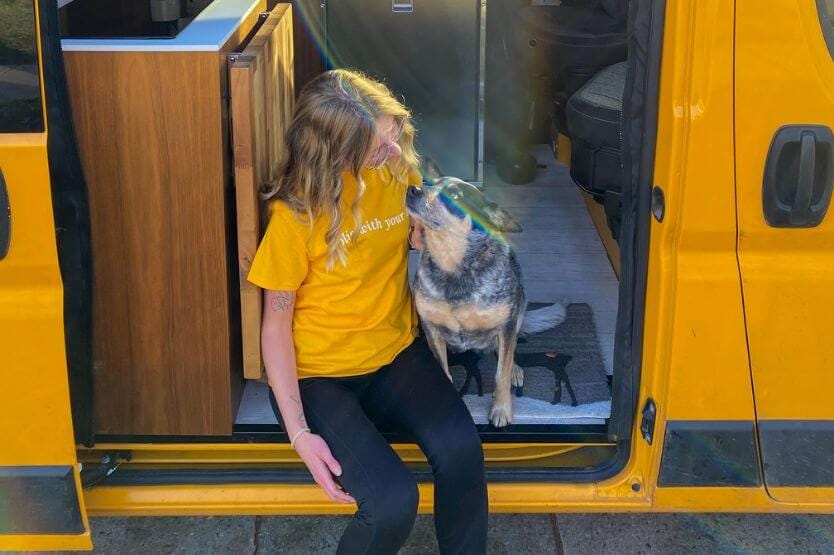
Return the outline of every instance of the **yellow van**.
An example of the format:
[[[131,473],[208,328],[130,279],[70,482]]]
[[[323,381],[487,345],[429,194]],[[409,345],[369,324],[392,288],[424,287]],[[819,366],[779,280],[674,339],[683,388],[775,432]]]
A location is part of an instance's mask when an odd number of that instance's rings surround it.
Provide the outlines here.
[[[829,324],[834,302],[834,215],[828,214],[834,174],[834,4],[829,0],[647,0],[583,2],[391,2],[336,1],[194,0],[117,3],[95,0],[4,0],[0,13],[0,549],[90,549],[89,515],[313,514],[353,511],[328,501],[301,464],[268,407],[259,346],[260,293],[243,279],[263,224],[255,192],[271,170],[297,89],[327,65],[348,65],[389,74],[415,112],[422,148],[450,172],[478,183],[519,220],[525,231],[513,238],[532,302],[570,301],[567,324],[518,346],[530,377],[516,397],[516,421],[504,429],[491,428],[483,416],[490,385],[484,357],[454,375],[484,441],[492,512],[633,511],[833,512],[834,501],[834,343]],[[389,438],[420,481],[420,511],[432,511],[432,483],[424,457],[408,437]]]

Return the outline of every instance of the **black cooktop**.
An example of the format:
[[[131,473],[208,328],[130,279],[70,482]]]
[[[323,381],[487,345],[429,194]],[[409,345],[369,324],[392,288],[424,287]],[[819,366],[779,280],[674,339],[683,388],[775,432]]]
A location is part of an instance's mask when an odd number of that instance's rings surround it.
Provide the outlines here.
[[[110,39],[129,38],[165,39],[176,37],[210,2],[203,0],[179,0],[179,18],[168,21],[153,21],[151,15],[151,0],[72,0],[60,8],[60,38],[106,38]]]

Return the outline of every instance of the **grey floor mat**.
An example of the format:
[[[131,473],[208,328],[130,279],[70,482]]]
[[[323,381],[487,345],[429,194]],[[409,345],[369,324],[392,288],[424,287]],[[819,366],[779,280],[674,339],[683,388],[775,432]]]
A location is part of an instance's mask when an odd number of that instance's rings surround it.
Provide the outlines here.
[[[514,411],[513,422],[517,424],[541,424],[600,423],[610,415],[610,390],[602,359],[591,309],[586,303],[568,305],[566,321],[555,328],[530,336],[518,344],[515,359],[524,369],[524,384],[520,391],[514,389],[513,401]],[[454,361],[476,366],[482,382],[482,394],[478,395],[478,385],[473,371],[468,387],[464,390],[467,373],[463,366],[457,365],[450,368],[456,388],[464,393],[463,398],[477,424],[486,423],[495,386],[495,370],[497,361],[493,352],[492,353],[455,355]],[[530,303],[529,308],[534,309],[545,305],[541,303]],[[560,379],[557,386],[557,375]]]
[[[592,312],[588,304],[568,304],[566,321],[554,328],[522,339],[516,350],[516,361],[524,370],[524,384],[520,392],[522,396],[555,404],[554,392],[561,390],[561,404],[568,406],[577,406],[610,399],[610,392],[601,356]],[[483,386],[484,395],[494,392],[497,361],[494,353],[485,353],[477,362]],[[460,390],[465,382],[466,372],[462,366],[450,367],[456,386]],[[471,379],[466,394],[477,394],[477,382]],[[528,309],[535,309],[546,305],[531,302]],[[558,375],[560,383],[555,382]]]

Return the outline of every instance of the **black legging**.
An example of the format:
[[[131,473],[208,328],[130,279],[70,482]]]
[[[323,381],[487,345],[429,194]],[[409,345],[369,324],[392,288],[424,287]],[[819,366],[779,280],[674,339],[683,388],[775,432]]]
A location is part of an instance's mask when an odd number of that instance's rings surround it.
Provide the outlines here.
[[[378,430],[375,424],[383,424],[389,429],[404,432],[415,439],[431,465],[434,477],[435,529],[441,553],[485,553],[488,509],[482,445],[467,408],[423,341],[417,340],[388,365],[371,374],[348,378],[309,378],[300,380],[300,389],[305,415],[311,430],[324,438],[343,471],[337,482],[357,501],[358,509],[339,542],[338,553],[396,553],[408,538],[416,516],[418,501],[417,485],[414,477]],[[270,390],[271,406],[280,420],[274,396]]]

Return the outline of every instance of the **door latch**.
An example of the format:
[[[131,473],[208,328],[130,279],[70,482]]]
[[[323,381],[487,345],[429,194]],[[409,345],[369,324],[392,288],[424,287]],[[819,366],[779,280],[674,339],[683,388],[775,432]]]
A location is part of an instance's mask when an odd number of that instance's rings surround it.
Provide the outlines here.
[[[824,218],[830,202],[834,180],[834,135],[829,127],[817,125],[788,125],[778,129],[771,143],[766,162],[763,183],[762,196],[764,216],[770,227],[786,227],[805,228],[817,226]]]
[[[649,445],[652,445],[653,441],[657,409],[655,402],[652,398],[648,398],[642,411],[642,418],[640,426],[642,436],[646,440]]]
[[[4,176],[2,170],[0,170],[0,260],[4,259],[8,254],[11,240],[11,210],[8,193]]]
[[[658,186],[653,186],[651,194],[651,212],[655,219],[659,222],[663,221],[665,214],[665,196],[663,190]]]

